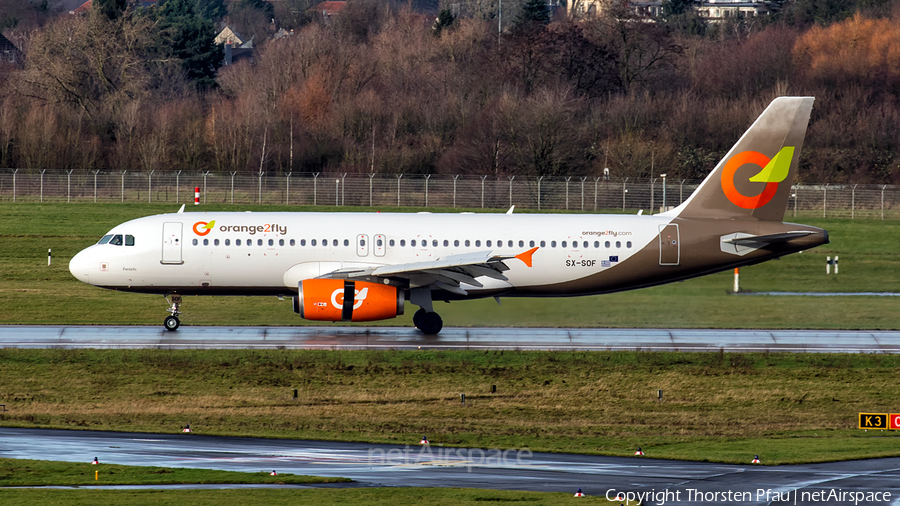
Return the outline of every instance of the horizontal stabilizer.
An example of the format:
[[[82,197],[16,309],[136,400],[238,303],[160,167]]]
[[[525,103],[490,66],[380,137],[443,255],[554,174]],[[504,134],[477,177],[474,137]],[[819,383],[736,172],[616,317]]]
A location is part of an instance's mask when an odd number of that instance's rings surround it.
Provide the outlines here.
[[[768,244],[786,242],[794,239],[808,236],[816,233],[812,231],[792,231],[788,232],[768,235],[753,236],[737,237],[723,241],[730,244],[752,246],[763,244]]]

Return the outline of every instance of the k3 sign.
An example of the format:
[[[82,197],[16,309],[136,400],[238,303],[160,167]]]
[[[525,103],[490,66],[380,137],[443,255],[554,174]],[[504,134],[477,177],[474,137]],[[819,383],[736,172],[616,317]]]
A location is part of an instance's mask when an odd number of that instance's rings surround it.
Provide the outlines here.
[[[888,429],[888,419],[889,415],[884,413],[859,413],[859,429]],[[894,420],[893,415],[890,420]],[[897,418],[900,418],[899,414]]]

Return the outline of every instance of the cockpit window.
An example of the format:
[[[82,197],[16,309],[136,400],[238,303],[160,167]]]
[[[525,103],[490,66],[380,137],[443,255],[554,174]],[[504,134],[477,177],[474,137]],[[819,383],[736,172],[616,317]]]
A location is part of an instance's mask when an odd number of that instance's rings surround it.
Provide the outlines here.
[[[102,245],[103,244],[107,244],[113,237],[113,235],[106,235],[102,237],[98,243],[98,244]]]
[[[128,246],[134,246],[135,243],[134,236],[130,235],[126,235],[125,238],[125,245]]]
[[[109,244],[120,246],[123,245],[123,236],[119,234],[116,234],[109,242]]]

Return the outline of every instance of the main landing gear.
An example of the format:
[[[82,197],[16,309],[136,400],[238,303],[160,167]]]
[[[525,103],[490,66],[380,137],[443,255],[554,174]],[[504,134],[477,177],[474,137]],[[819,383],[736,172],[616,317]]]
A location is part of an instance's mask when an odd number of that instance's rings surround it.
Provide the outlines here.
[[[167,331],[175,331],[180,325],[180,321],[178,317],[181,313],[180,308],[182,301],[181,295],[177,294],[171,294],[165,297],[170,306],[167,311],[172,314],[164,319],[164,326]]]
[[[444,325],[442,319],[433,309],[431,294],[431,290],[426,288],[420,288],[411,290],[410,297],[410,302],[421,307],[413,316],[413,322],[416,327],[425,334],[430,335],[435,335],[439,333]]]

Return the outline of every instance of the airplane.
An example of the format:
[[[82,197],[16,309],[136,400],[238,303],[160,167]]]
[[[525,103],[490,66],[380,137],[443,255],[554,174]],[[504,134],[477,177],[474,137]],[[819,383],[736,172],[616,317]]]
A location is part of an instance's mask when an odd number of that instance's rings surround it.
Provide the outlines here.
[[[78,280],[107,289],[164,295],[169,306],[164,328],[177,330],[184,295],[277,296],[292,298],[294,311],[307,320],[365,322],[402,316],[406,300],[418,307],[412,323],[425,334],[436,335],[444,325],[432,302],[491,297],[551,297],[603,294],[663,284],[758,263],[828,243],[828,231],[814,227],[782,222],[813,104],[813,97],[782,97],[774,99],[688,199],[678,206],[655,215],[557,214],[469,213],[434,213],[183,212],[144,217],[120,224],[71,259],[69,269]]]

